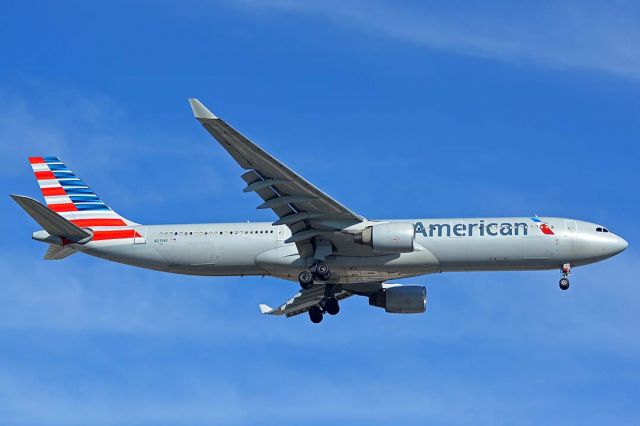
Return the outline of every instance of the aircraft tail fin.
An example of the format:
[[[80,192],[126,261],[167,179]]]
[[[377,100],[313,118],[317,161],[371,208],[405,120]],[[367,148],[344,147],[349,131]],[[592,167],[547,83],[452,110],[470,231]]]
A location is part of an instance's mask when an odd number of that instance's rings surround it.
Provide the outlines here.
[[[121,216],[114,211],[92,190],[67,167],[58,157],[46,156],[28,158],[48,208],[57,213],[79,227],[93,227],[97,226],[120,227],[133,226],[138,225]]]
[[[59,246],[50,244],[47,251],[44,256],[44,260],[60,260],[65,258],[77,252],[72,247],[68,246]]]

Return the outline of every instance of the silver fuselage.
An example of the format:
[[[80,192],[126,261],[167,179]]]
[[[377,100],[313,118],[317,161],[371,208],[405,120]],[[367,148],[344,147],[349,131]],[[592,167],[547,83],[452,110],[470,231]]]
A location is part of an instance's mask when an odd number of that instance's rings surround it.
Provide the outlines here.
[[[611,232],[595,231],[604,228],[595,224],[577,220],[557,218],[502,217],[498,218],[424,219],[397,220],[416,224],[414,251],[407,253],[375,253],[368,247],[349,252],[338,251],[324,260],[332,270],[332,283],[356,283],[388,280],[445,271],[478,271],[558,269],[566,263],[576,266],[597,262],[617,254],[627,247],[626,241]],[[156,270],[183,274],[213,276],[271,275],[292,280],[297,279],[298,274],[314,260],[300,257],[296,244],[284,242],[291,234],[286,225],[274,226],[268,222],[253,223],[221,223],[136,226],[136,230],[141,237],[132,242],[90,242],[84,245],[76,245],[76,249],[91,255],[130,265]],[[370,221],[357,226],[361,228],[378,222]],[[541,223],[548,227],[543,233]]]

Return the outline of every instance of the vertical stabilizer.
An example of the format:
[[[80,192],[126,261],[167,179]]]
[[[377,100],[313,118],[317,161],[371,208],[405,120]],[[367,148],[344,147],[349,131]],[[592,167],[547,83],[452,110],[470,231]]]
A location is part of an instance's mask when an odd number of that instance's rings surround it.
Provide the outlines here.
[[[114,211],[83,181],[57,157],[48,156],[28,158],[45,201],[47,207],[80,228],[89,228],[93,235],[92,241],[111,240],[131,240],[141,237],[134,229],[138,224],[125,218]]]

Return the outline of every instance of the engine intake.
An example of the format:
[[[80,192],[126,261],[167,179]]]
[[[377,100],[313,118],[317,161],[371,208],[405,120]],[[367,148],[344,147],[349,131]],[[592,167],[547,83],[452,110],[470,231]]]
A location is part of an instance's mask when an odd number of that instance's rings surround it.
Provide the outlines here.
[[[415,229],[413,223],[399,222],[385,223],[379,224],[368,227],[363,230],[359,242],[372,247],[373,251],[384,253],[403,253],[412,252],[414,248]]]
[[[384,308],[387,313],[423,313],[426,309],[426,290],[425,286],[408,285],[384,288],[369,297],[369,305]]]

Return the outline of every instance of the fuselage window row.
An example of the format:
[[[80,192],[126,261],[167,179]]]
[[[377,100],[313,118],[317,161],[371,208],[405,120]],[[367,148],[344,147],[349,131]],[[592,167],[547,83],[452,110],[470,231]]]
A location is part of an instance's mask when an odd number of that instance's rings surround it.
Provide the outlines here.
[[[188,232],[160,232],[160,236],[164,237],[173,235],[174,236],[204,236],[225,235],[236,235],[240,232],[240,235],[245,235],[252,234],[250,235],[265,234],[272,234],[275,232],[272,230],[265,230],[259,231],[209,231],[201,232],[203,231],[195,232],[192,231]]]

